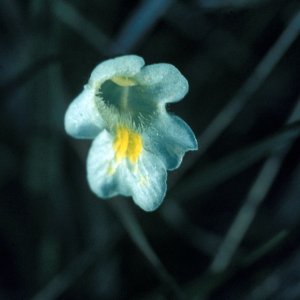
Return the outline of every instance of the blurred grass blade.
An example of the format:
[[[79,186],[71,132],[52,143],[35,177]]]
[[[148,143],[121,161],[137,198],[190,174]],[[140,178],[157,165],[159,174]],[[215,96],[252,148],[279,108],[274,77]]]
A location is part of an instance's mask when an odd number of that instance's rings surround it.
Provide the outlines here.
[[[269,240],[262,245],[258,247],[244,259],[243,260],[242,265],[243,263],[243,267],[247,267],[251,265],[267,254],[271,252],[284,242],[285,242],[289,235],[288,231],[284,230],[282,230]]]
[[[121,26],[121,30],[115,41],[112,46],[111,50],[112,54],[118,54],[130,52],[136,45],[151,29],[164,14],[172,3],[172,0],[145,0],[141,2],[141,3],[133,13],[124,25]]]
[[[59,299],[65,291],[69,289],[71,285],[75,283],[86,271],[96,260],[99,254],[102,245],[95,244],[95,245],[82,254],[77,257],[66,269],[53,278],[48,284],[48,285],[35,295],[31,300],[52,300]]]
[[[188,292],[190,299],[198,300],[201,299],[211,299],[209,296],[226,282],[230,281],[241,269],[246,269],[264,256],[271,253],[278,248],[287,240],[288,236],[288,231],[282,230],[270,239],[261,245],[255,250],[246,256],[236,261],[235,265],[227,268],[224,272],[218,273],[212,273],[208,272],[187,286],[185,290],[190,292]]]
[[[220,9],[224,8],[239,9],[244,9],[249,8],[253,6],[258,6],[270,1],[271,0],[198,0],[199,4],[199,6],[208,9]]]
[[[298,101],[295,107],[291,113],[287,121],[287,124],[291,124],[300,120],[300,95],[298,98]]]
[[[150,263],[154,270],[157,274],[160,279],[165,285],[173,295],[173,299],[185,299],[182,291],[173,278],[168,272],[150,245],[143,232],[143,231],[133,213],[131,210],[119,196],[109,202],[120,218],[122,223],[129,234],[131,238],[135,244],[141,251]]]
[[[189,217],[186,213],[176,201],[168,201],[168,205],[164,205],[159,211],[161,216],[168,225],[172,228],[176,230],[176,232],[180,234],[181,238],[186,241],[201,253],[205,253],[209,257],[213,255],[221,241],[221,237],[218,236],[211,232],[205,230],[193,224]]]
[[[228,267],[235,252],[240,244],[255,216],[260,205],[269,191],[279,171],[282,161],[282,157],[270,157],[264,164],[250,190],[244,203],[236,216],[216,254],[210,267],[211,272],[221,272]]]
[[[86,41],[103,55],[106,55],[108,47],[109,41],[107,37],[93,24],[89,20],[84,17],[72,6],[68,3],[64,1],[56,1],[55,4],[55,11],[54,9],[55,14],[59,20],[68,26],[80,35]]]
[[[198,137],[200,147],[198,151],[193,153],[190,158],[177,173],[172,178],[172,184],[174,185],[183,175],[189,168],[193,166],[195,162],[213,143],[230,124],[243,108],[247,102],[257,90],[261,87],[263,83],[286,52],[299,35],[300,29],[300,11],[298,11],[289,23],[286,28],[271,48],[256,67],[253,72],[243,85],[234,96],[216,116],[211,122],[202,134]]]
[[[287,27],[272,47],[256,67],[248,79],[232,99],[216,117],[201,135],[200,140],[202,147],[198,153],[203,153],[229,125],[241,110],[250,98],[258,89],[269,75],[279,61],[299,35],[300,29],[300,11],[298,11]]]
[[[210,270],[214,272],[221,272],[228,266],[235,252],[239,246],[247,231],[255,216],[260,204],[263,202],[273,183],[278,174],[283,161],[291,145],[291,140],[286,142],[285,146],[279,154],[279,156],[275,149],[263,165],[246,198],[244,203],[237,214],[225,237],[216,254],[210,267]],[[299,120],[300,116],[300,98],[297,104],[287,122],[287,124],[296,119]]]
[[[300,134],[300,120],[284,127],[284,128],[277,133],[255,144],[221,159],[194,175],[191,179],[183,181],[174,192],[176,193],[176,197],[185,199],[186,200],[198,195],[199,194],[204,191],[212,188],[215,186],[241,172],[258,161],[266,156],[272,151],[278,151],[286,146],[290,142],[297,138]]]

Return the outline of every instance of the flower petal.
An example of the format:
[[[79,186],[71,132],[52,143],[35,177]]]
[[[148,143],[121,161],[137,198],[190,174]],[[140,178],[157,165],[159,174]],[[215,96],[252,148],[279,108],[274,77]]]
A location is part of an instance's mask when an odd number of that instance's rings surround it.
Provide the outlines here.
[[[181,162],[186,151],[194,150],[198,149],[197,141],[193,132],[189,126],[180,118],[176,116],[169,114],[165,112],[153,123],[147,131],[144,136],[144,140],[145,148],[153,153],[157,154],[158,156],[163,162],[168,170],[172,170],[178,168]]]
[[[114,158],[115,154],[113,148],[113,137],[104,129],[99,135],[93,142],[88,155],[87,164],[87,176],[90,187],[93,192],[97,195],[102,198],[107,198],[115,196],[118,194],[129,196],[130,192],[124,179],[125,178],[124,169],[120,165],[113,172],[109,170],[113,167]]]
[[[186,94],[188,90],[188,83],[186,79],[180,72],[177,68],[170,64],[160,63],[149,65],[144,67],[139,74],[137,74],[136,78],[140,85],[142,85],[147,89],[147,93],[151,94],[155,100],[164,103],[176,102],[182,99]]]
[[[87,175],[89,184],[92,191],[101,198],[109,198],[117,195],[132,196],[135,203],[146,211],[153,211],[161,204],[166,192],[166,181],[167,175],[166,170],[162,162],[153,154],[144,150],[140,156],[137,164],[133,164],[125,158],[114,168],[115,158],[115,154],[113,148],[113,137],[104,129],[94,141],[88,155],[87,166]]]
[[[103,120],[98,111],[95,104],[94,97],[94,91],[87,86],[83,90],[80,95],[75,98],[68,108],[65,117],[65,129],[68,134],[76,138],[87,138],[87,139],[96,137],[99,133],[104,127]]]
[[[135,203],[145,211],[152,211],[158,208],[158,207],[162,202],[165,196],[167,187],[166,182],[167,177],[167,173],[165,167],[161,161],[157,157],[151,153],[144,150],[137,164],[137,170],[133,173],[130,168],[126,168],[126,173],[124,172],[127,183],[131,190],[131,194]]]
[[[138,73],[145,64],[143,58],[135,55],[126,55],[116,58],[107,60],[99,64],[92,72],[90,79],[90,83],[93,86],[97,86],[100,82],[100,84],[107,80],[113,78],[111,77],[118,76],[131,77]]]

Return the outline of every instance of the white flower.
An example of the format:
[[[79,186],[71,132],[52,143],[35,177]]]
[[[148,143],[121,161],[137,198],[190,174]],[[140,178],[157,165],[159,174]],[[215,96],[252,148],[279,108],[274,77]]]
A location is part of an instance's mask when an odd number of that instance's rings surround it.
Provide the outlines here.
[[[108,198],[118,195],[131,196],[136,204],[146,211],[153,211],[161,204],[166,192],[167,170],[172,170],[179,166],[186,151],[197,149],[197,142],[192,131],[184,121],[177,117],[166,112],[165,104],[178,101],[184,97],[188,90],[188,82],[175,67],[169,64],[155,64],[144,67],[144,61],[140,56],[128,55],[102,62],[93,71],[88,83],[82,92],[70,105],[65,116],[65,128],[67,133],[77,138],[83,138],[94,139],[87,160],[87,176],[90,187],[95,194],[102,198]]]

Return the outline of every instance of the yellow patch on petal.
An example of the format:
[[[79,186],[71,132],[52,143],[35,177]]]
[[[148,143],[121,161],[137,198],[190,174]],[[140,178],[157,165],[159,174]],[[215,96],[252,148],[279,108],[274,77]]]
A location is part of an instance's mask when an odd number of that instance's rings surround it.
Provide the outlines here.
[[[125,87],[132,86],[136,85],[136,82],[133,80],[127,77],[116,76],[110,79],[112,80],[112,81],[118,85],[121,86]]]
[[[115,139],[113,144],[113,148],[115,151],[115,157],[117,161],[119,161],[127,156],[127,152],[129,141],[129,130],[124,127],[120,127],[116,130],[116,134]]]
[[[129,140],[127,152],[128,158],[132,163],[136,163],[139,157],[142,150],[142,139],[140,135],[136,133],[132,132],[131,132],[129,136]]]
[[[115,139],[113,144],[113,148],[115,152],[115,157],[117,161],[119,161],[126,158],[132,163],[136,163],[142,151],[142,148],[143,144],[141,135],[139,133],[135,132],[128,128],[123,126],[119,126],[116,130],[116,134]]]
[[[107,170],[107,174],[111,176],[115,174],[116,170],[116,166],[114,166],[111,164],[110,164]]]

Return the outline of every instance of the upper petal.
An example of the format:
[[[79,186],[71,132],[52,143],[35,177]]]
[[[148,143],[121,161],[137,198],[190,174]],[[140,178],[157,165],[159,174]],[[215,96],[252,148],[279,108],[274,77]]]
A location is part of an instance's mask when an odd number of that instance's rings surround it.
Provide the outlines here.
[[[194,150],[198,149],[197,141],[193,132],[189,126],[180,118],[174,115],[171,115],[165,112],[166,113],[161,113],[157,120],[153,122],[147,131],[145,132],[144,137],[145,149],[146,149],[156,154],[163,162],[168,170],[176,169],[179,166],[186,151]]]
[[[93,138],[98,135],[104,126],[104,122],[97,109],[95,104],[94,97],[95,97],[94,92],[89,86],[85,86],[84,90],[73,101],[69,106],[66,112],[65,117],[65,129],[67,133],[76,138]]]
[[[139,84],[143,86],[147,89],[147,93],[153,95],[153,99],[157,102],[168,103],[172,102],[176,102],[182,99],[186,94],[188,90],[188,83],[186,79],[180,72],[177,68],[170,64],[162,63],[149,65],[144,67],[139,74],[137,74],[136,78]]]
[[[100,82],[101,83],[115,76],[131,77],[138,73],[145,64],[143,58],[135,55],[126,55],[116,58],[107,60],[103,62],[96,66],[96,67],[92,72],[90,79],[90,84],[98,86],[96,85]]]

